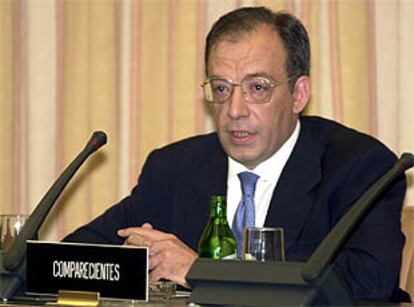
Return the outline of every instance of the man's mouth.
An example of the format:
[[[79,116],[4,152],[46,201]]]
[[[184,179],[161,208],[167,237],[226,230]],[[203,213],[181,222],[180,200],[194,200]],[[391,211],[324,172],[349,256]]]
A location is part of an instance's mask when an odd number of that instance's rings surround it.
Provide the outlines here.
[[[246,144],[251,141],[255,134],[249,131],[245,130],[230,130],[229,133],[230,139],[233,143],[243,145],[241,144]]]
[[[235,137],[239,138],[243,138],[248,136],[251,134],[247,131],[231,131],[231,134]]]

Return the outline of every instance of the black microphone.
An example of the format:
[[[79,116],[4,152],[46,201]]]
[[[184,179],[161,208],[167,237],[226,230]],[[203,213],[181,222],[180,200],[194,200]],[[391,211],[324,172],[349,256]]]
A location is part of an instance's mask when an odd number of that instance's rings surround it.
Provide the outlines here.
[[[398,161],[394,164],[392,168],[388,171],[370,187],[346,213],[324,239],[305,264],[302,271],[302,277],[310,284],[315,283],[337,254],[340,249],[348,238],[350,234],[361,220],[375,204],[375,202],[384,190],[399,176],[414,165],[414,156],[410,153],[404,153]]]
[[[352,232],[359,223],[375,205],[378,198],[395,180],[399,176],[414,165],[414,156],[409,153],[404,153],[391,169],[378,179],[352,206],[328,234],[311,256],[307,262],[279,262],[237,261],[233,260],[219,261],[203,258],[197,259],[190,269],[186,277],[187,281],[193,289],[189,301],[200,305],[218,305],[285,306],[334,305],[353,306],[354,303],[346,286],[336,270],[332,262]]]
[[[27,240],[34,239],[40,227],[57,199],[72,177],[87,158],[107,142],[107,137],[105,133],[101,131],[95,131],[85,147],[64,171],[47,192],[38,204],[33,212],[30,216],[16,239],[4,256],[2,266],[3,264],[4,269],[11,271],[15,270],[25,257]]]

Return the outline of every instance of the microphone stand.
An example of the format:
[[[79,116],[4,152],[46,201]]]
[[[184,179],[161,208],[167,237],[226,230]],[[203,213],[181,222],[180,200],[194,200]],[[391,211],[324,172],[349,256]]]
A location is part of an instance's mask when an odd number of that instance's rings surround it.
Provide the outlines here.
[[[78,169],[90,155],[106,143],[107,138],[104,132],[99,131],[94,133],[85,147],[65,170],[46,193],[30,216],[16,239],[7,251],[0,251],[0,296],[3,301],[9,300],[22,286],[25,282],[25,267],[26,241],[36,238],[37,233],[55,202]]]
[[[358,224],[375,204],[375,202],[381,194],[396,178],[414,165],[414,155],[405,152],[391,169],[372,185],[339,221],[317,248],[307,262],[284,262],[231,261],[233,260],[220,261],[204,258],[198,258],[190,269],[186,278],[192,289],[190,302],[203,305],[209,305],[282,306],[293,305],[300,306],[317,304],[350,306],[354,304],[346,286],[334,268],[333,261],[341,247]]]

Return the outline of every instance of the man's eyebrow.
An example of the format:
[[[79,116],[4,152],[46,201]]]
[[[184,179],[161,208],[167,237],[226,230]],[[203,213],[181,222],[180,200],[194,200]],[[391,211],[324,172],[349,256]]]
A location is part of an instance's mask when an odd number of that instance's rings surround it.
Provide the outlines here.
[[[272,80],[276,80],[275,79],[272,74],[269,73],[264,71],[259,71],[261,72],[257,72],[245,75],[245,77],[243,78],[250,77],[265,77]]]
[[[276,81],[276,80],[273,75],[267,72],[263,71],[258,71],[260,72],[249,73],[251,74],[247,74],[241,79],[256,77],[264,77],[274,81]],[[227,76],[213,74],[208,76],[209,79],[224,79],[234,81],[233,79],[226,77]]]
[[[224,79],[229,80],[231,79],[222,75],[209,75],[208,78],[211,79]]]

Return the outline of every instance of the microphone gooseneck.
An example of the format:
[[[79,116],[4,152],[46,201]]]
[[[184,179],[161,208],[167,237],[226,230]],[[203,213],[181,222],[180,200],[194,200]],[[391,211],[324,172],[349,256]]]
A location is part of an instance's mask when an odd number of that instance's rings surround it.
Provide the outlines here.
[[[83,163],[91,154],[97,150],[107,142],[107,138],[105,133],[101,131],[96,131],[92,136],[85,147],[64,171],[47,192],[38,204],[33,212],[27,221],[16,239],[4,256],[3,261],[3,267],[10,271],[14,271],[23,260],[26,252],[26,241],[35,238],[36,235],[39,229],[53,205],[64,189],[70,180]]]
[[[362,218],[367,214],[370,209],[374,206],[375,202],[381,194],[396,178],[414,165],[414,156],[410,153],[404,153],[398,161],[394,164],[392,168],[376,181],[358,200],[346,213],[329,233],[315,251],[306,263],[302,271],[302,276],[307,282],[311,284],[317,280],[328,266],[336,255],[338,251],[343,245]]]

